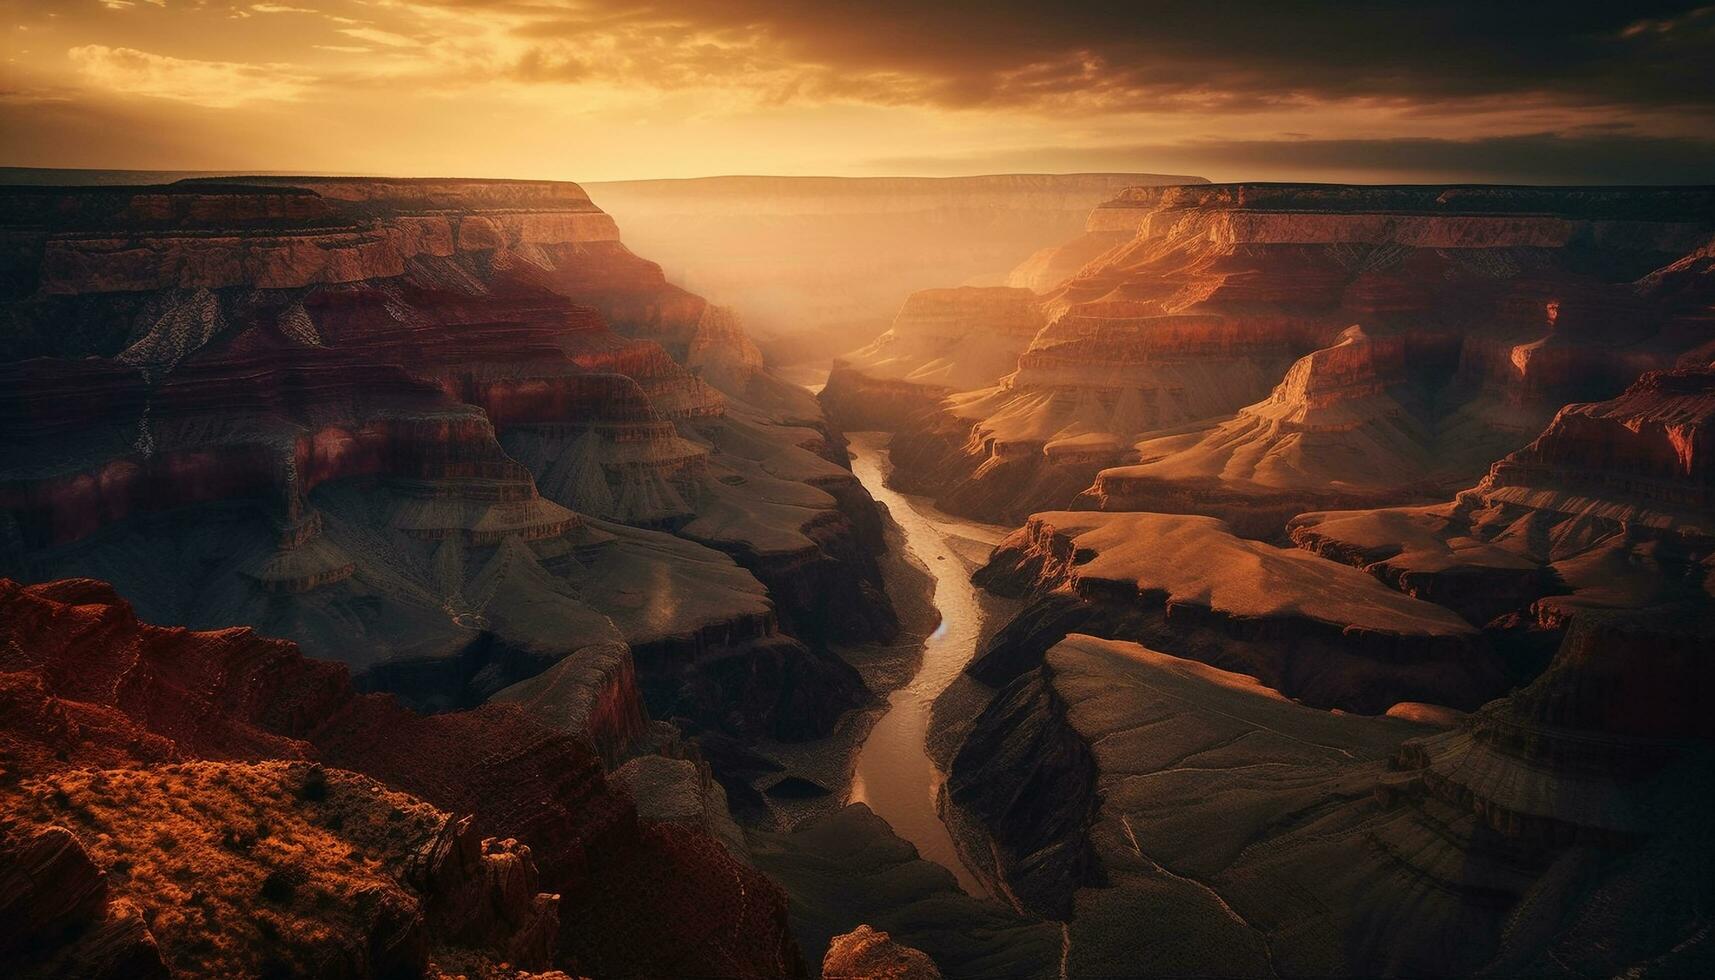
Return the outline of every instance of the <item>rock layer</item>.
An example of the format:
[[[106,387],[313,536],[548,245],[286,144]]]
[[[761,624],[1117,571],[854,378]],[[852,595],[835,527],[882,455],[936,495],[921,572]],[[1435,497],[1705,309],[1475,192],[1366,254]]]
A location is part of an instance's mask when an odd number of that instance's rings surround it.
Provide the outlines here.
[[[894,627],[870,552],[880,539],[872,503],[833,455],[841,441],[806,399],[785,397],[735,323],[619,244],[616,226],[576,185],[539,182],[277,178],[187,182],[156,188],[11,188],[0,205],[7,242],[5,396],[0,408],[0,566],[33,579],[92,574],[115,582],[149,617],[208,629],[245,623],[300,641],[314,654],[350,662],[364,686],[393,690],[423,706],[470,706],[584,649],[619,642],[674,655],[641,657],[644,686],[663,701],[713,644],[740,658],[760,640],[776,657],[838,641],[886,637]],[[799,672],[810,700],[847,707],[868,695],[849,675]],[[818,733],[838,719],[833,715],[789,720],[780,730]]]
[[[1036,298],[1028,290],[1002,287],[922,290],[909,295],[889,329],[869,345],[837,360],[820,397],[822,404],[849,429],[898,429],[907,427],[918,416],[933,410],[939,400],[952,392],[991,384],[1010,371],[1044,323]]]
[[[1226,526],[1212,518],[1142,513],[1122,514],[1054,512],[1038,515],[1000,545],[975,578],[985,588],[1036,600],[983,649],[969,670],[990,683],[1006,682],[1037,663],[1042,652],[1070,630],[1166,644],[1172,652],[1263,678],[1270,687],[1311,704],[1377,714],[1404,700],[1474,707],[1504,689],[1499,664],[1470,624],[1445,608],[1402,596],[1338,563],[1234,536]]]
[[[1341,716],[1290,703],[1255,680],[1138,646],[1073,635],[1050,651],[1043,666],[1004,690],[973,728],[950,777],[955,785],[987,778],[990,789],[951,797],[986,826],[1000,848],[1020,821],[1047,828],[1038,855],[1084,850],[1091,862],[1084,874],[1034,879],[1055,886],[1035,901],[1070,909],[1065,961],[1068,975],[1226,975],[1613,974],[1635,969],[1687,970],[1701,962],[1710,853],[1689,815],[1706,802],[1709,743],[1701,725],[1679,710],[1652,724],[1645,705],[1690,704],[1655,685],[1707,686],[1707,670],[1682,657],[1700,640],[1636,624],[1573,639],[1544,680],[1439,735],[1402,719]],[[1093,777],[1087,794],[1056,797],[1029,793],[1060,755],[1028,754],[1014,766],[986,769],[985,745],[1049,745],[1082,745]],[[1672,909],[1642,914],[1630,898],[1671,896]],[[1020,881],[1044,862],[1002,863],[1008,881]],[[1028,709],[1027,689],[1062,705],[1050,714]]]
[[[1708,304],[1696,255],[1706,249],[1715,207],[1706,189],[1503,188],[1237,184],[1131,189],[1092,213],[1089,235],[1106,236],[1067,248],[1088,260],[1055,283],[1041,281],[1043,260],[1019,277],[1039,290],[1047,323],[998,383],[948,395],[937,412],[905,424],[899,448],[913,459],[937,462],[906,481],[958,513],[1001,521],[1068,504],[1099,470],[1130,463],[1092,487],[1092,504],[1223,515],[1256,536],[1274,536],[1294,509],[1431,499],[1475,477],[1489,461],[1521,445],[1568,399],[1608,397],[1646,370],[1664,368],[1710,343],[1699,314]],[[864,391],[862,376],[843,379],[845,389]]]
[[[1715,550],[1715,480],[1708,462],[1711,418],[1715,418],[1715,368],[1649,373],[1613,400],[1567,405],[1534,442],[1496,462],[1483,480],[1448,504],[1430,507],[1308,513],[1291,521],[1291,536],[1302,547],[1363,568],[1404,591],[1454,607],[1479,623],[1509,614],[1555,631],[1583,609],[1710,608],[1715,601],[1709,565]]]

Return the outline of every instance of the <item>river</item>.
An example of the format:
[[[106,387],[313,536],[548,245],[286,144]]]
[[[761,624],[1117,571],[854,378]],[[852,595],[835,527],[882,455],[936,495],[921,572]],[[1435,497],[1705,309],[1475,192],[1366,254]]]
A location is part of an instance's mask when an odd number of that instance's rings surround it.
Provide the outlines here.
[[[885,504],[903,532],[906,548],[926,567],[934,579],[934,603],[941,617],[939,626],[925,642],[921,667],[912,681],[892,694],[887,711],[875,725],[860,749],[849,799],[865,803],[891,825],[896,834],[914,844],[921,856],[951,869],[966,892],[982,898],[990,892],[963,863],[947,829],[938,815],[935,801],[945,778],[928,754],[926,740],[932,703],[956,678],[975,653],[983,625],[983,610],[970,579],[972,556],[999,541],[1006,529],[954,518],[935,509],[929,499],[900,493],[883,483],[890,465],[885,452],[886,433],[849,433],[853,470],[874,499]]]

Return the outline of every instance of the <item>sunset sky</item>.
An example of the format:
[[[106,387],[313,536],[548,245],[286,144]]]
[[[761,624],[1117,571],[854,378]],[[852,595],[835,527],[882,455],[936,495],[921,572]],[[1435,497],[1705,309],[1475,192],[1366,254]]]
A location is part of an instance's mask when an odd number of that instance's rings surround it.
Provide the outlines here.
[[[1220,179],[1715,182],[1715,6],[1690,3],[1415,2],[1330,5],[1282,2],[988,3],[551,0],[0,0],[9,15],[0,109],[0,165],[546,177],[587,180],[736,173],[875,175],[1110,170],[1192,173]]]

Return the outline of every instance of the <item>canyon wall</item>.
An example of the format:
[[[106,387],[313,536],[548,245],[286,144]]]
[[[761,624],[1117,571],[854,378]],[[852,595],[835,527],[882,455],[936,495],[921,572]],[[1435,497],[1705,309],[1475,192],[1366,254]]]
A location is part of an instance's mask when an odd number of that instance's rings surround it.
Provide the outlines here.
[[[1214,186],[1130,189],[1093,214],[1087,234],[1020,267],[1014,286],[1033,289],[1042,325],[1008,370],[965,392],[905,380],[935,377],[937,349],[888,337],[844,361],[822,398],[835,418],[860,412],[871,387],[915,408],[892,423],[894,480],[957,513],[1020,525],[973,576],[984,589],[1025,600],[936,705],[944,810],[967,862],[1018,910],[1063,922],[1065,975],[1369,975],[1696,972],[1706,959],[1708,849],[1694,830],[1710,798],[1710,733],[1691,708],[1711,679],[1701,659],[1715,614],[1708,433],[1711,414],[1711,193],[1706,189]],[[996,316],[988,344],[1012,343],[1009,320]]]
[[[1255,537],[1279,536],[1287,518],[1309,508],[1434,500],[1468,484],[1494,459],[1526,443],[1567,400],[1607,397],[1647,370],[1666,368],[1709,349],[1705,266],[1715,207],[1707,189],[1411,187],[1239,184],[1133,188],[1091,212],[1086,235],[1021,267],[1014,283],[1036,290],[1045,325],[1008,369],[963,392],[920,384],[916,401],[940,400],[936,411],[915,414],[896,442],[910,486],[958,513],[1004,522],[1074,502],[1097,507],[1215,514]],[[856,366],[874,351],[850,356],[823,399],[837,414],[856,399],[843,394],[935,371],[932,353],[868,371]]]
[[[1068,975],[1216,973],[1227,976],[1612,973],[1644,968],[1670,975],[1698,969],[1710,853],[1694,827],[1709,798],[1708,727],[1685,712],[1710,680],[1693,651],[1711,641],[1705,627],[1631,621],[1587,624],[1569,638],[1549,674],[1438,733],[1409,711],[1382,718],[1345,717],[1294,704],[1250,677],[1173,657],[1141,645],[1072,635],[1051,649],[1042,665],[1005,688],[976,721],[948,776],[948,800],[984,822],[998,879],[1039,912],[1068,920],[1064,951]]]
[[[5,400],[0,406],[0,565],[26,579],[95,574],[114,583],[150,618],[205,628],[252,624],[352,666],[362,687],[391,690],[423,707],[469,707],[580,652],[630,644],[650,703],[686,725],[802,738],[822,733],[869,694],[828,644],[889,637],[895,625],[875,568],[881,525],[813,400],[770,375],[731,314],[678,287],[620,243],[616,224],[575,185],[551,182],[263,177],[188,181],[160,187],[12,188],[1,193]],[[746,685],[739,716],[708,699],[710,674]]]
[[[1534,441],[1495,462],[1481,481],[1442,505],[1303,513],[1291,520],[1290,535],[1299,546],[1364,569],[1398,589],[1458,609],[1474,622],[1520,625],[1556,635],[1582,611],[1706,609],[1715,601],[1715,478],[1709,465],[1711,422],[1715,417],[1715,365],[1646,374],[1615,399],[1567,405]]]

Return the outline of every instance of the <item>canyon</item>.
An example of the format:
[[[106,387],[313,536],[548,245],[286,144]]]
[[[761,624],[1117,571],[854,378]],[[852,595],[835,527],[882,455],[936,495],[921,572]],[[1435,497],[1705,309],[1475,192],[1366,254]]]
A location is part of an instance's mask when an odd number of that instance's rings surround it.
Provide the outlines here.
[[[1322,188],[1315,185],[1195,185],[1132,189],[1091,212],[1085,235],[1066,244],[1065,279],[1048,284],[1034,261],[1007,287],[912,298],[887,336],[837,362],[823,401],[847,429],[878,422],[848,404],[910,404],[914,418],[898,448],[913,489],[966,516],[1017,524],[1031,512],[1084,502],[1102,509],[1214,514],[1253,538],[1278,535],[1287,519],[1303,511],[1442,499],[1473,481],[1495,459],[1527,443],[1565,402],[1611,397],[1644,371],[1710,360],[1699,262],[1709,243],[1706,189]],[[965,336],[959,306],[983,317],[997,304],[1020,309],[990,332]],[[983,370],[947,384],[932,376],[944,351]]]
[[[836,360],[820,400],[838,426],[892,432],[890,486],[961,518],[1014,528],[972,572],[975,585],[1022,605],[983,633],[968,667],[934,704],[928,742],[940,773],[939,808],[968,869],[1019,912],[1063,926],[1059,975],[1684,975],[1707,970],[1708,851],[1693,828],[1711,801],[1709,740],[1694,712],[1715,640],[1708,455],[1715,353],[1709,273],[1715,199],[1706,188],[1528,188],[1222,184],[1131,188],[1091,211],[1084,234],[1033,255],[1001,284],[928,289],[907,297],[888,332]],[[1619,896],[1674,896],[1654,911]]]
[[[1091,209],[1131,186],[1202,182],[1201,177],[1132,173],[1006,174],[965,177],[722,177],[585,183],[593,199],[622,224],[633,247],[661,263],[675,281],[743,312],[747,323],[778,364],[824,367],[830,357],[849,349],[851,339],[880,333],[908,293],[942,284],[994,285],[1035,252],[1076,234]]]
[[[719,178],[618,183],[237,175],[148,184],[0,186],[0,911],[0,964],[21,976],[667,976],[1690,975],[1709,971],[1715,738],[1704,710],[1715,676],[1715,190],[1218,183],[1159,175],[1085,174],[932,179]]]

